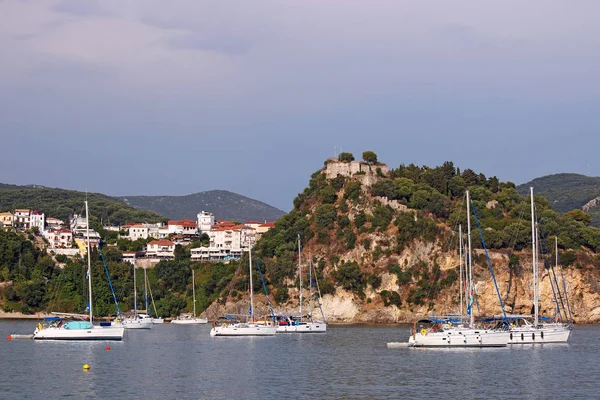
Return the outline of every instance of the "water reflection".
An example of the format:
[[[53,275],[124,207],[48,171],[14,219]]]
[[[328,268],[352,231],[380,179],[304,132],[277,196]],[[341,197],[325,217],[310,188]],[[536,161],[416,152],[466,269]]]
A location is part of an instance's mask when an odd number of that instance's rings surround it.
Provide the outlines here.
[[[0,399],[51,397],[177,399],[209,398],[213,399],[287,397],[296,399],[387,398],[421,397],[426,393],[452,398],[535,398],[556,397],[593,398],[597,396],[597,377],[600,373],[597,361],[600,351],[600,328],[577,326],[570,344],[529,346],[516,344],[507,348],[427,349],[413,348],[387,349],[386,342],[404,341],[410,333],[408,326],[330,326],[325,334],[284,334],[271,337],[211,338],[209,326],[172,326],[167,324],[148,331],[129,331],[123,342],[36,342],[29,340],[2,341],[0,362],[3,374],[0,386]],[[14,324],[0,321],[0,330],[4,339],[8,333],[26,333],[34,330],[35,322],[18,322]],[[92,367],[86,374],[81,368],[86,363]],[[111,346],[111,351],[104,350],[107,344]]]

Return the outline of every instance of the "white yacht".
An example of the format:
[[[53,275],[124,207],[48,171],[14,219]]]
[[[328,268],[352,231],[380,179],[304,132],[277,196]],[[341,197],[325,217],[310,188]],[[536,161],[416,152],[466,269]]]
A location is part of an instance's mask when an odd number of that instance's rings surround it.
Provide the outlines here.
[[[192,277],[193,299],[193,314],[185,313],[187,314],[182,314],[177,318],[171,321],[172,324],[187,325],[205,324],[209,321],[205,318],[200,318],[196,317],[196,308],[195,285],[194,270],[192,267]]]
[[[33,339],[40,340],[122,340],[124,333],[124,328],[121,326],[112,326],[110,321],[93,324],[93,306],[92,285],[91,260],[89,238],[89,218],[88,203],[86,199],[85,204],[86,211],[87,261],[88,267],[87,271],[89,307],[89,314],[79,314],[53,313],[57,317],[50,317],[45,319],[44,323],[39,323],[34,332]],[[69,321],[67,318],[74,319]]]
[[[475,290],[473,279],[473,273],[471,251],[471,241],[470,198],[468,190],[466,193],[467,203],[468,243],[467,262],[466,266],[468,274],[468,296],[469,302],[468,309],[469,319],[468,323],[460,321],[457,323],[448,318],[438,319],[426,319],[419,321],[419,328],[416,321],[407,344],[410,346],[419,347],[503,347],[507,346],[509,339],[509,332],[506,323],[500,324],[497,329],[490,329],[479,327],[475,324],[472,306]],[[392,347],[390,342],[387,347]]]
[[[533,280],[534,298],[533,315],[529,316],[522,315],[510,316],[510,331],[509,344],[561,343],[566,343],[570,336],[572,329],[571,323],[555,322],[545,322],[539,315],[539,272],[538,251],[539,243],[535,220],[535,205],[533,191],[533,187],[530,188],[531,206],[531,210],[533,269]],[[558,267],[558,247],[556,242],[556,263]],[[561,315],[557,313],[557,317]]]
[[[254,318],[253,290],[252,269],[252,258],[251,254],[252,250],[250,246],[249,253],[249,278],[250,300],[250,313],[246,322],[229,322],[227,319],[220,323],[216,322],[210,332],[211,337],[222,336],[272,336],[276,334],[277,330],[277,325],[271,325],[266,322],[257,323]]]
[[[313,306],[313,296],[312,273],[312,264],[309,264],[309,273],[310,291],[309,295],[310,303],[308,316],[303,316],[302,276],[301,257],[301,246],[300,235],[298,235],[298,263],[299,285],[299,315],[281,315],[276,318],[277,324],[277,333],[322,333],[327,331],[327,324],[324,320],[320,321],[315,320],[312,316]]]

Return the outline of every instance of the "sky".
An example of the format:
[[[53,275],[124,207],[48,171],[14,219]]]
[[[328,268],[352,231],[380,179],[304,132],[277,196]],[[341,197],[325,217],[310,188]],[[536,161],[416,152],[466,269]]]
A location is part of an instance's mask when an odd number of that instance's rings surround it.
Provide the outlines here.
[[[451,160],[458,167],[519,184],[544,175],[565,172],[599,176],[600,46],[600,3],[596,0],[565,1],[545,0],[452,1],[444,0],[272,0],[180,0],[176,1],[152,0],[1,0],[0,9],[0,183],[35,184],[116,195],[181,195],[215,189],[229,190],[290,211],[294,197],[307,186],[310,175],[341,150],[359,157],[369,149],[392,168],[411,163],[433,167]]]

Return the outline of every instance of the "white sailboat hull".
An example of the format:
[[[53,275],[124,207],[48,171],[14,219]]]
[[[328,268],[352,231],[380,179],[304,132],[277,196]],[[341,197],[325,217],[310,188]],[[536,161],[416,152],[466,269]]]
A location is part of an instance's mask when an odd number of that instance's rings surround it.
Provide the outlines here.
[[[240,324],[233,324],[222,326],[216,326],[211,329],[210,334],[212,337],[219,336],[272,336],[276,334],[277,330],[277,326],[268,326],[256,324],[238,323]]]
[[[513,328],[511,329],[509,337],[509,344],[526,344],[549,343],[565,343],[568,341],[571,331],[570,327],[562,324],[549,324],[538,327],[529,326]]]
[[[164,318],[152,318],[152,323],[155,324],[163,324],[164,322]]]
[[[313,333],[326,332],[327,328],[327,324],[323,322],[303,322],[297,325],[281,325],[277,327],[277,333]]]
[[[428,332],[424,335],[420,332],[413,334],[409,339],[409,345],[416,347],[503,347],[507,346],[509,339],[509,331],[490,331],[482,329],[470,329],[450,329],[437,332]]]
[[[138,315],[137,317],[125,318],[122,322],[123,327],[126,329],[152,329],[153,325],[152,318],[146,315]]]
[[[32,339],[41,340],[122,340],[124,335],[124,328],[111,326],[107,327],[99,326],[93,326],[92,328],[86,329],[66,329],[62,327],[50,327],[42,329],[36,329]]]
[[[209,321],[205,318],[191,318],[187,319],[175,319],[170,322],[173,324],[186,325],[205,324]]]

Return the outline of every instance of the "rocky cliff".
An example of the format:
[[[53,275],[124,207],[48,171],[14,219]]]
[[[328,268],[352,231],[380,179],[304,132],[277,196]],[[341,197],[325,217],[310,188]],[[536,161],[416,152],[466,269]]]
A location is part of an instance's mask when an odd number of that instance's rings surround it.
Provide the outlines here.
[[[385,323],[408,322],[427,315],[460,312],[459,281],[458,225],[467,226],[464,193],[467,188],[472,192],[494,272],[507,313],[530,314],[533,302],[532,256],[530,246],[529,199],[519,196],[513,185],[466,170],[462,174],[449,163],[436,168],[410,166],[390,171],[384,164],[370,165],[363,163],[345,164],[330,158],[323,170],[313,174],[308,188],[296,198],[292,212],[277,222],[277,226],[257,243],[257,249],[264,262],[271,298],[277,312],[297,312],[299,296],[295,239],[299,233],[303,242],[302,260],[311,259],[323,290],[322,303],[326,318],[332,322],[372,322]],[[578,323],[600,323],[600,272],[596,250],[600,231],[553,212],[545,200],[536,198],[536,210],[544,226],[548,226],[547,238],[558,237],[559,254],[565,260],[564,277],[573,318]],[[501,315],[499,301],[481,242],[478,227],[473,219],[472,239],[474,272],[478,303],[475,307],[475,315]],[[556,309],[548,272],[540,263],[540,314],[552,318]],[[247,301],[225,295],[206,311],[209,318],[224,312],[246,314],[248,309]],[[259,295],[255,309],[262,315],[268,311],[265,295]],[[308,308],[308,283],[305,279],[304,309]],[[313,315],[321,314],[315,306]]]

